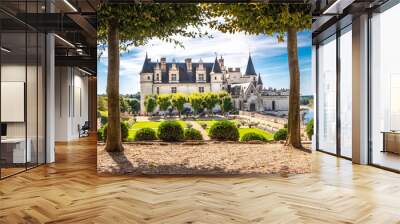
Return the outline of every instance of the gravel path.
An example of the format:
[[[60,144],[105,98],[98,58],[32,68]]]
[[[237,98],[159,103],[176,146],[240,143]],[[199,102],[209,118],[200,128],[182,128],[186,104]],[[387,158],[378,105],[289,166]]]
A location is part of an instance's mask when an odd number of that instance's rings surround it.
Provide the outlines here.
[[[203,129],[200,124],[199,124],[195,121],[186,121],[186,123],[190,123],[192,126],[192,128],[197,130],[200,131],[201,135],[202,134],[204,140],[210,140],[210,137],[209,137],[207,132],[205,132],[207,131]]]
[[[98,145],[97,165],[99,174],[122,174],[139,175],[143,174],[164,175],[227,175],[250,174],[285,174],[285,175],[311,172],[311,154],[299,150],[288,148],[283,145],[278,143],[268,144],[251,144],[219,142],[195,143],[174,143],[174,144],[155,142],[147,142],[141,144],[137,143],[129,144],[124,144],[124,152],[119,152],[109,153],[104,150],[104,145]]]

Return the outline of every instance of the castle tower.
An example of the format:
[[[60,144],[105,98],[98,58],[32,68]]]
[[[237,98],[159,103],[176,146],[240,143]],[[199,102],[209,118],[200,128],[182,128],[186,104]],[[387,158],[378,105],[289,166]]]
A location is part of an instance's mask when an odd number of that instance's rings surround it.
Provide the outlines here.
[[[256,89],[257,87],[258,91],[261,91],[263,88],[263,84],[260,73],[259,72],[256,84]]]
[[[223,74],[218,60],[216,56],[210,75],[211,77],[211,91],[213,92],[217,92],[222,90],[223,84]]]
[[[144,112],[144,104],[145,96],[153,94],[153,89],[152,91],[153,83],[153,69],[151,61],[146,52],[146,56],[143,64],[142,69],[140,73],[140,91],[141,101],[140,99],[141,107],[141,112]]]

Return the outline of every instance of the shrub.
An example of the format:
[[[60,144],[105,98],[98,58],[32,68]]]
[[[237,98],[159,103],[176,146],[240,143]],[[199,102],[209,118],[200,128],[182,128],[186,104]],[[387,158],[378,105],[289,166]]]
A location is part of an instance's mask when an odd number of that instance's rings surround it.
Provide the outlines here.
[[[151,128],[142,128],[138,130],[135,135],[134,138],[135,141],[148,141],[155,140],[157,139],[156,132],[156,131]]]
[[[158,128],[158,136],[161,140],[166,141],[180,141],[184,139],[184,131],[182,126],[176,121],[165,121],[161,123]]]
[[[188,123],[187,122],[186,127],[190,129],[191,128],[194,126],[190,123]]]
[[[104,128],[102,127],[98,129],[97,132],[97,141],[104,141]]]
[[[121,125],[121,137],[123,141],[126,141],[129,134],[129,128],[127,123],[126,122],[122,122],[120,123]],[[107,132],[108,124],[107,124],[103,126],[103,138],[105,142],[107,138]]]
[[[212,125],[209,131],[209,135],[212,139],[221,140],[226,140],[237,141],[239,138],[239,132],[234,122],[233,122],[225,120],[221,121],[218,121]]]
[[[286,140],[288,135],[288,131],[287,128],[285,128],[278,130],[274,135],[274,140],[278,141],[279,140]]]
[[[203,140],[203,137],[201,133],[197,130],[192,128],[189,128],[184,131],[184,136],[185,140]]]
[[[306,126],[305,131],[309,139],[311,139],[314,131],[314,119],[313,119],[309,120],[309,121]]]
[[[108,117],[106,116],[101,116],[100,119],[101,126],[102,124],[103,126],[107,124],[108,122]]]
[[[241,141],[267,141],[267,139],[262,135],[258,133],[252,132],[250,132],[245,134],[241,137]]]
[[[206,123],[202,123],[200,124],[203,129],[207,129],[207,124]]]

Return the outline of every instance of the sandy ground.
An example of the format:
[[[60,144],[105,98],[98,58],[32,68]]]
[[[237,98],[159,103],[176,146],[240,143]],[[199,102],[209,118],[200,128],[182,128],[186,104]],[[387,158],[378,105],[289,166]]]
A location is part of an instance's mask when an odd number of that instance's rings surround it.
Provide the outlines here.
[[[123,153],[109,153],[104,150],[104,145],[98,144],[97,168],[99,174],[157,175],[228,175],[251,174],[278,174],[285,175],[305,173],[311,172],[311,154],[299,150],[288,148],[281,144],[277,143],[269,144],[250,144],[236,143],[208,142],[199,144],[183,143],[166,143],[157,142],[153,143],[141,143],[124,144],[125,149]]]

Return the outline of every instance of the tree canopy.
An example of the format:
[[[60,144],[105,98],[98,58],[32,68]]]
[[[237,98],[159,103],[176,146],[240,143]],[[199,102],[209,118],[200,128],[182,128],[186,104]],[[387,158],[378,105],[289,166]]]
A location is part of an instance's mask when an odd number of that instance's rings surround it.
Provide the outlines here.
[[[201,27],[207,24],[206,15],[202,12],[202,8],[197,4],[191,4],[156,3],[152,4],[102,4],[97,12],[98,24],[98,40],[100,44],[105,45],[107,41],[107,30],[111,22],[118,27],[120,46],[123,50],[130,46],[140,46],[145,44],[151,39],[156,38],[182,46],[180,42],[176,38],[177,36],[190,37],[200,37],[208,34],[200,30]]]
[[[310,4],[276,4],[254,3],[235,3],[231,4],[202,4],[202,7],[209,18],[214,18],[209,21],[209,25],[213,28],[220,30],[221,32],[228,33],[245,32],[246,34],[257,35],[262,34],[272,36],[277,35],[279,41],[283,41],[288,27],[292,27],[299,31],[309,29],[312,21],[311,8]]]

